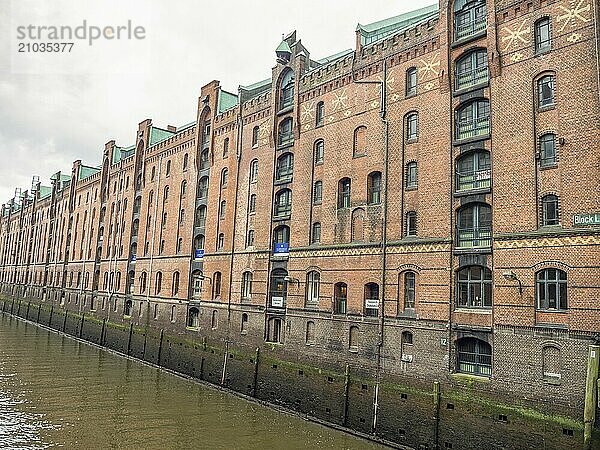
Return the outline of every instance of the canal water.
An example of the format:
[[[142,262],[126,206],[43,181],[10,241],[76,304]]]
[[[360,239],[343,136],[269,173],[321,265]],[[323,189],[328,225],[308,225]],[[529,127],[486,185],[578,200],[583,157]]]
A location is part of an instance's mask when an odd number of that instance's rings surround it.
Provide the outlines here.
[[[0,315],[0,447],[26,450],[59,447],[71,449],[122,448],[150,449],[154,448],[253,449],[277,448],[294,449],[308,448],[354,449],[381,448],[369,442],[237,397],[71,339],[8,316]]]

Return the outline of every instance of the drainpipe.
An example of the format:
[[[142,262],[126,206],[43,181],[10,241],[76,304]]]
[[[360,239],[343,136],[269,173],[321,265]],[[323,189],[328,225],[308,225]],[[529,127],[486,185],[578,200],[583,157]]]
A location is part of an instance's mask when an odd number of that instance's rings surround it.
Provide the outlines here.
[[[83,260],[82,265],[82,278],[80,281],[80,300],[78,303],[78,311],[80,314],[82,306],[81,297],[83,290],[85,280],[85,266],[87,255],[89,251],[90,245],[90,235],[87,238],[87,244],[84,251],[85,251]],[[93,229],[92,220],[90,214],[90,208],[93,202],[89,200],[87,210],[87,217],[89,220],[90,226],[89,228]]]
[[[153,263],[156,228],[158,207],[158,201],[160,193],[159,191],[163,157],[162,154],[159,158],[157,178],[155,184],[154,214],[153,217],[152,234],[150,246],[150,259],[146,284],[146,299],[147,305],[146,326],[149,326],[150,306],[150,291],[152,284],[152,269]]]
[[[228,300],[228,317],[227,340],[229,342],[229,335],[231,327],[231,300],[233,280],[234,255],[235,253],[235,233],[237,221],[237,212],[239,188],[239,183],[241,163],[242,149],[243,123],[241,112],[241,103],[238,108],[238,114],[236,120],[237,124],[236,153],[236,162],[237,166],[236,171],[236,179],[234,196],[233,216],[232,241],[230,255],[230,266]],[[238,92],[238,98],[241,98],[241,94]],[[247,239],[245,235],[243,239]]]
[[[382,260],[381,279],[382,288],[381,291],[381,300],[379,306],[379,327],[377,349],[376,382],[373,406],[373,416],[372,431],[375,435],[377,425],[378,415],[379,390],[381,378],[382,362],[382,356],[384,340],[385,310],[386,280],[387,254],[387,228],[388,206],[388,182],[389,160],[388,156],[389,152],[389,123],[386,118],[387,108],[387,59],[383,63],[383,81],[365,80],[357,80],[355,74],[356,51],[353,53],[351,69],[352,81],[357,84],[376,84],[380,86],[380,109],[379,113],[383,127],[384,153],[384,167],[383,182],[384,186],[383,201],[381,255]]]
[[[114,251],[109,261],[109,268],[112,262],[112,270],[113,274],[112,281],[109,273],[109,285],[108,308],[108,320],[110,320],[111,302],[112,297],[114,293],[114,288],[116,281],[117,263],[118,265],[117,255],[116,251],[115,246],[117,242],[117,237],[115,233],[113,243],[113,247]],[[122,203],[123,197],[123,193],[124,189],[120,188],[120,192],[118,198],[117,196],[117,201],[119,205],[119,210],[118,215],[120,216],[116,218],[116,225],[119,226],[119,223],[122,221],[124,208]],[[121,172],[119,180],[119,186],[121,186],[123,181],[123,172]],[[122,239],[122,229],[119,235]],[[120,246],[121,241],[119,241]]]

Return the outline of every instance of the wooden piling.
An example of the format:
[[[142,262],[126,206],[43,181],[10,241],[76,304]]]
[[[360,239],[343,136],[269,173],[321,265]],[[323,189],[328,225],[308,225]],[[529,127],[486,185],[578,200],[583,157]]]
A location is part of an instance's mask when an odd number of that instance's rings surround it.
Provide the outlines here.
[[[600,352],[600,345],[589,345],[588,362],[584,410],[584,450],[590,450],[592,445],[592,437],[595,421],[595,415],[598,398],[598,383]]]

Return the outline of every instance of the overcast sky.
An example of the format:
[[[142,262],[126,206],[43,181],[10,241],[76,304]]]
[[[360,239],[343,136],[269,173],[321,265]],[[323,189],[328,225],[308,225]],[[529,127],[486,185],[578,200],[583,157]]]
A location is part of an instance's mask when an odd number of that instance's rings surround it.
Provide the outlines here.
[[[219,80],[224,89],[235,92],[239,84],[246,85],[268,78],[275,63],[274,51],[284,34],[295,29],[314,60],[354,47],[356,23],[367,24],[435,3],[435,0],[355,0],[286,2],[273,0],[244,1],[240,0],[147,0],[141,1],[99,0],[0,0],[0,204],[13,197],[15,187],[30,188],[32,175],[40,176],[42,183],[48,185],[50,175],[59,170],[70,173],[73,161],[81,158],[84,164],[98,165],[105,142],[114,138],[118,145],[126,146],[134,143],[138,122],[150,117],[157,126],[173,125],[180,126],[195,120],[197,99],[201,86],[214,79]],[[18,40],[18,26],[80,26],[85,19],[88,25],[102,27],[128,25],[145,27],[145,40],[97,40],[90,46],[87,41],[69,39],[50,42],[75,42],[71,53],[18,53],[18,44],[45,42],[32,39]]]

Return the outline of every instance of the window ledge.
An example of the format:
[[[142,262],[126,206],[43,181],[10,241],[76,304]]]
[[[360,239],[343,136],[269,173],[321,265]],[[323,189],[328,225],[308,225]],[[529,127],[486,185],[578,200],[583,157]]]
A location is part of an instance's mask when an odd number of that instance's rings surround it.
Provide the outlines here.
[[[545,314],[568,314],[569,310],[567,309],[536,309],[537,314],[538,313]],[[554,324],[537,324],[536,326],[538,325],[543,326],[547,326],[556,327],[556,325]]]
[[[321,160],[314,163],[315,166],[319,166],[323,165],[323,160]]]
[[[353,159],[358,159],[364,157],[368,156],[367,155],[366,153],[357,153],[353,154]]]
[[[455,146],[459,146],[471,143],[480,142],[480,141],[489,140],[491,137],[491,133],[486,133],[488,134],[485,134],[468,138],[460,139],[454,139],[453,145]]]
[[[543,48],[539,49],[536,49],[534,52],[534,56],[538,57],[541,56],[542,56],[551,52],[552,48],[551,46]]]
[[[414,138],[407,138],[407,139],[406,143],[409,144],[418,143],[418,137]]]
[[[284,215],[276,216],[278,215],[273,216],[273,221],[283,221],[290,220],[291,218],[291,213],[289,214]]]
[[[356,353],[354,354],[358,353],[358,348],[349,348],[349,352],[352,353]]]
[[[324,126],[324,122],[320,122],[322,123],[318,123],[315,125],[315,129],[318,128],[320,128]]]
[[[277,112],[277,116],[280,116],[290,112],[293,111],[294,107],[294,104],[291,104],[281,109]]]
[[[487,194],[491,193],[491,187],[487,187],[489,188],[484,188],[468,190],[467,189],[459,191],[454,192],[454,197],[459,197],[472,195]]]
[[[490,246],[486,247],[457,247],[453,249],[454,254],[466,254],[470,253],[475,254],[485,254],[490,253],[492,252],[492,248],[493,247]]]
[[[318,206],[322,205],[322,201],[317,201],[319,202],[313,202],[313,206]]]
[[[405,191],[414,191],[418,190],[418,187],[416,186],[407,186],[405,189]]]
[[[199,331],[200,328],[198,327],[192,327],[186,326],[186,330],[193,331]]]
[[[289,148],[293,146],[294,144],[294,139],[291,139],[291,140],[285,143],[279,144],[277,144],[277,150],[281,150]]]
[[[489,86],[489,77],[488,80],[480,82],[479,83],[464,87],[460,89],[458,89],[453,92],[453,96],[456,97],[481,89],[485,88]]]
[[[540,163],[540,170],[545,170],[554,169],[558,168],[558,164],[557,163],[549,164],[544,164]]]
[[[473,307],[472,308],[466,307],[456,307],[454,311],[456,312],[480,314],[489,315],[492,313],[492,307],[481,308]]]
[[[538,108],[538,112],[540,113],[556,109],[556,103],[554,103],[552,104],[547,105],[543,106],[539,106]]]
[[[278,179],[276,179],[274,183],[275,186],[287,184],[291,183],[293,180],[293,176],[292,176],[284,178],[276,180]]]
[[[407,93],[405,95],[405,99],[407,99],[411,98],[416,97],[418,92],[416,90],[415,92]]]
[[[478,375],[459,372],[451,373],[451,377],[456,380],[471,381],[479,382],[484,383],[489,383],[492,379],[489,377]]]

